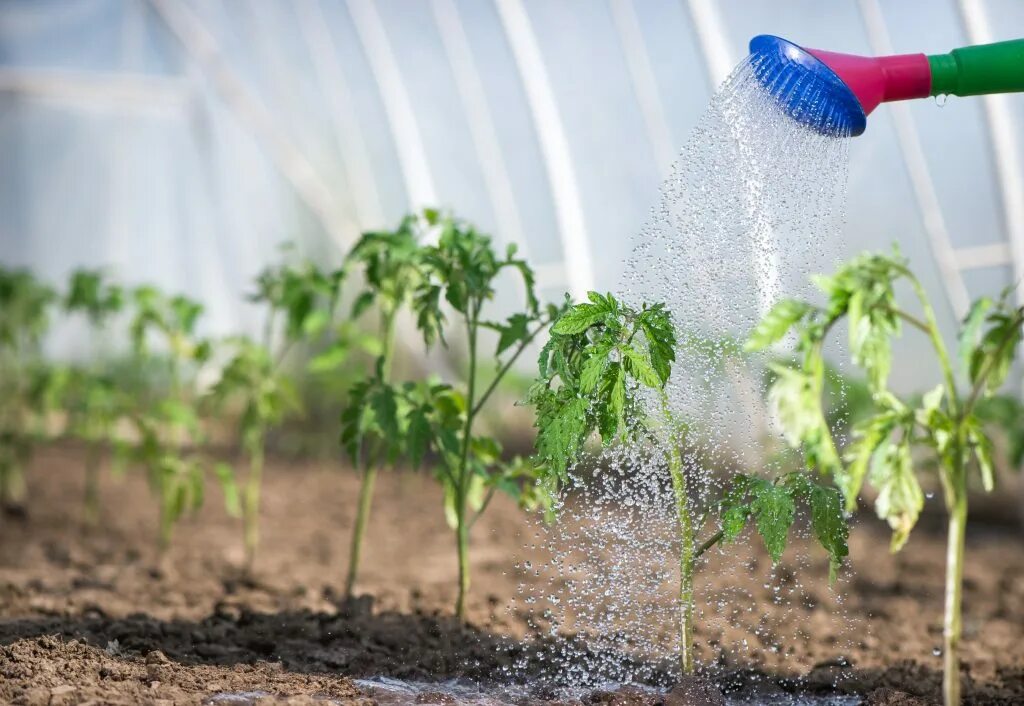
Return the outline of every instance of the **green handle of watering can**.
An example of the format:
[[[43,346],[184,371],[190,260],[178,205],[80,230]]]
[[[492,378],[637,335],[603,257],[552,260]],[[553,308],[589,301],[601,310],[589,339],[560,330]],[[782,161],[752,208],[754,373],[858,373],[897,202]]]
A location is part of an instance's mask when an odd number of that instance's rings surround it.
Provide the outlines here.
[[[947,54],[927,56],[932,74],[931,96],[944,95],[969,96],[1024,91],[1024,38],[996,43],[956,49]]]

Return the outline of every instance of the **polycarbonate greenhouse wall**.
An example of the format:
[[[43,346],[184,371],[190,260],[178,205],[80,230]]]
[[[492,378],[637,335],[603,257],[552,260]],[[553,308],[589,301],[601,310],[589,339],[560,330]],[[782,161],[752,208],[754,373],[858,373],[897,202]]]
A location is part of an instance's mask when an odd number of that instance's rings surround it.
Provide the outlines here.
[[[200,297],[208,304],[212,331],[224,333],[255,326],[255,315],[241,300],[250,279],[285,240],[297,240],[308,250],[335,259],[361,230],[390,225],[408,210],[429,204],[451,208],[506,241],[517,241],[537,265],[545,294],[615,286],[631,243],[656,199],[658,185],[703,110],[714,87],[744,55],[751,35],[776,33],[808,46],[858,53],[943,52],[960,45],[1024,36],[1024,4],[1018,0],[798,0],[203,0],[4,0],[0,5],[0,261],[33,267],[56,282],[74,267],[108,265],[129,282],[150,281]],[[842,255],[898,241],[935,297],[947,330],[970,296],[997,291],[1022,276],[1024,263],[1024,96],[881,107],[852,147],[847,216],[843,232],[807,234],[839,243]],[[912,389],[931,376],[916,363],[915,346],[926,344],[909,336],[895,373],[899,388]]]

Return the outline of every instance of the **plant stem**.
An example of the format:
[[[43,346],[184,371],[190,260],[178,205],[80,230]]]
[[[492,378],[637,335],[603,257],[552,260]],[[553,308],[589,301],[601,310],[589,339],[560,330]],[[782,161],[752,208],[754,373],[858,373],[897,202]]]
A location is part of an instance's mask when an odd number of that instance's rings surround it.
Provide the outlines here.
[[[362,544],[371,508],[379,458],[374,454],[363,454],[361,464],[361,478],[360,493],[350,546],[349,561],[344,590],[345,598],[353,598],[354,588],[358,575]],[[381,319],[382,349],[379,368],[382,378],[381,383],[388,384],[392,365],[395,333],[395,321],[397,310],[388,308],[382,311]]]
[[[361,548],[371,508],[377,469],[374,464],[370,463],[363,470],[361,482],[359,501],[351,542],[348,568],[345,586],[345,595],[347,599],[353,597],[361,555]]]
[[[170,505],[174,501],[170,493],[171,488],[166,478],[166,471],[161,467],[160,492],[160,510],[159,525],[158,548],[158,555],[162,561],[170,545],[173,525]]]
[[[259,539],[259,518],[261,487],[264,458],[261,439],[259,446],[251,453],[249,473],[246,481],[245,496],[243,506],[244,541],[245,547],[245,570],[247,574],[251,574],[255,560]]]
[[[678,427],[670,407],[667,393],[662,389],[661,394],[662,409],[669,432],[667,441],[669,445],[668,458],[669,471],[673,489],[680,537],[680,585],[679,590],[680,666],[683,674],[693,674],[695,663],[693,651],[694,565],[699,554],[695,547],[694,529],[682,459],[676,432]],[[700,553],[706,552],[706,547],[701,546]]]
[[[948,523],[946,580],[945,597],[943,672],[943,698],[945,706],[959,706],[961,698],[959,647],[962,630],[961,604],[962,600],[963,567],[967,513],[967,503],[966,482],[961,472],[960,477],[954,480],[955,486]]]
[[[98,525],[100,517],[99,477],[101,462],[101,451],[98,443],[92,442],[88,447],[85,470],[84,507],[83,521],[86,527],[92,528]]]
[[[497,387],[504,376],[523,352],[542,330],[544,330],[551,322],[551,320],[546,320],[524,339],[513,353],[498,370],[489,385],[480,396],[472,410],[474,415],[478,414],[491,395]]]
[[[723,539],[724,535],[724,530],[719,530],[710,537],[695,550],[694,557],[695,560],[699,558]]]
[[[465,612],[465,599],[469,589],[470,582],[468,552],[469,531],[466,505],[469,480],[468,465],[470,448],[472,440],[472,427],[476,414],[477,333],[480,304],[473,302],[468,309],[466,317],[469,363],[467,386],[466,418],[463,430],[461,455],[456,479],[457,483],[456,491],[457,545],[459,579],[455,610],[456,617],[463,619]]]
[[[905,274],[908,278],[921,304],[924,315],[925,330],[940,361],[949,401],[949,408],[952,416],[956,416],[959,409],[959,402],[955,379],[947,350],[942,338],[932,306],[923,287],[918,280],[909,270],[905,270]]]
[[[693,578],[696,553],[694,545],[693,526],[680,452],[674,441],[670,441],[672,447],[669,453],[669,468],[675,497],[677,518],[680,535],[680,581],[679,604],[680,636],[680,664],[683,674],[691,674],[694,670],[693,639],[693,607],[694,601]]]
[[[457,528],[456,537],[458,561],[458,574],[459,578],[458,591],[455,608],[456,617],[462,620],[465,616],[465,602],[470,586],[470,572],[468,552],[469,544],[469,526],[466,516],[465,499],[459,500],[460,508],[457,513]]]

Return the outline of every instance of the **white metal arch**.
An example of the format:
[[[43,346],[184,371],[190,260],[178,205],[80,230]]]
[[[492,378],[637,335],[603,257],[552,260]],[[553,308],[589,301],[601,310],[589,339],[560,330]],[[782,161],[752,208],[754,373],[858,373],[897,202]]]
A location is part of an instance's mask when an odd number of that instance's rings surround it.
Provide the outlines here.
[[[363,228],[384,226],[384,213],[369,152],[366,145],[359,119],[354,107],[354,100],[319,0],[298,0],[292,5],[311,58],[318,85],[325,99],[330,114],[334,137],[356,209],[358,222]]]
[[[677,151],[674,145],[671,131],[634,5],[632,0],[610,0],[611,13],[622,47],[633,89],[643,117],[659,175],[663,179],[669,175],[671,163]]]
[[[377,82],[405,181],[408,201],[413,210],[437,206],[437,196],[420,130],[415,118],[415,113],[376,4],[373,0],[347,0],[347,6],[361,44],[369,61],[372,73]]]
[[[1008,97],[1004,95],[983,96],[983,107],[990,140],[991,152],[1000,187],[1008,245],[1003,249],[1001,261],[992,264],[1010,264],[1013,269],[1014,282],[1020,284],[1024,278],[1024,165],[1020,157],[1019,131],[1015,125]],[[995,40],[983,2],[961,0],[958,4],[960,18],[969,41],[973,44],[991,43]],[[1024,287],[1018,286],[1016,290],[1018,304],[1024,304]]]
[[[887,106],[893,122],[903,160],[911,182],[920,216],[954,316],[959,319],[966,314],[969,304],[969,296],[958,262],[957,254],[952,245],[935,187],[930,175],[921,141],[908,106],[898,102]],[[871,49],[875,54],[886,55],[894,53],[881,8],[877,0],[859,0],[859,7]]]
[[[529,17],[521,0],[496,0],[496,5],[522,80],[545,162],[560,231],[560,239],[567,282],[572,296],[582,299],[594,286],[593,267],[584,214],[568,140],[540,48]]]
[[[730,41],[723,24],[719,10],[714,0],[687,0],[687,8],[694,25],[710,81],[710,92],[714,93],[717,88],[733,70],[738,60],[730,50]]]
[[[506,163],[480,76],[475,63],[466,32],[454,0],[432,0],[432,10],[466,115],[469,128],[497,223],[506,241],[516,243],[524,257],[528,257],[529,251]]]
[[[228,65],[213,35],[190,9],[178,0],[149,0],[157,14],[181,44],[190,58],[202,67],[211,84],[240,123],[256,136],[257,140],[266,148],[270,159],[321,223],[328,235],[342,246],[352,243],[359,227],[345,214],[338,209],[333,193],[303,154],[278,124],[272,115]]]

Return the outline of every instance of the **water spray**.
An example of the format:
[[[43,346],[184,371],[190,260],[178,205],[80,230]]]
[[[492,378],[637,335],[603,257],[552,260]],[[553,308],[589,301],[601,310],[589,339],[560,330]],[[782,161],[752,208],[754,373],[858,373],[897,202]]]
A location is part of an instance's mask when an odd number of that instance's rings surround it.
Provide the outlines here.
[[[961,48],[939,55],[912,54],[870,57],[804,48],[777,36],[759,34],[750,41],[751,62],[758,80],[791,118],[823,134],[856,136],[864,133],[867,117],[880,103],[944,95],[971,96],[1024,91],[1024,39]]]

